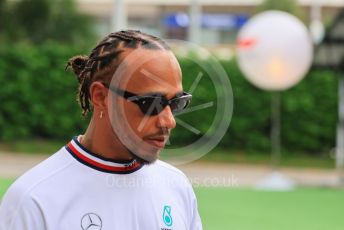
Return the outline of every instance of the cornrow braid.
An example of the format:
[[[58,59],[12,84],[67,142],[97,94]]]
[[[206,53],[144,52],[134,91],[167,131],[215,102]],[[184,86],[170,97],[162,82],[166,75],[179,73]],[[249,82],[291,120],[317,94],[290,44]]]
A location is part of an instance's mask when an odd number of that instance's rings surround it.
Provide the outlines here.
[[[79,81],[79,86],[77,99],[82,109],[82,115],[86,116],[92,109],[90,101],[90,86],[95,81],[100,81],[109,83],[112,75],[115,71],[120,63],[121,59],[120,54],[127,49],[133,49],[140,48],[152,50],[170,50],[170,47],[160,38],[147,34],[141,32],[137,30],[125,30],[111,33],[101,41],[97,45],[91,52],[89,56],[80,56],[80,55],[73,57],[67,62],[66,69],[71,68]]]

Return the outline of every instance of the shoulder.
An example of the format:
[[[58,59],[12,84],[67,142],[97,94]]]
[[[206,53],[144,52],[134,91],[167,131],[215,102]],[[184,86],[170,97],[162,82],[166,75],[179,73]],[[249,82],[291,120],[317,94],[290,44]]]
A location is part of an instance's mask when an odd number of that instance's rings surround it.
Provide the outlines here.
[[[29,223],[33,226],[39,226],[43,223],[42,219],[41,210],[36,196],[36,192],[44,189],[44,182],[58,175],[60,171],[67,167],[70,161],[66,156],[62,147],[59,151],[30,170],[17,179],[10,187],[4,196],[0,206],[0,219],[5,220],[0,224],[5,224],[11,227],[5,229],[32,229],[25,225]],[[3,226],[0,225],[0,230],[4,229]],[[41,229],[40,227],[35,229]]]
[[[161,172],[168,174],[175,177],[186,178],[187,178],[185,174],[179,169],[166,162],[159,160],[158,160],[153,164],[155,168]]]
[[[178,190],[185,191],[191,191],[192,187],[190,182],[188,178],[182,171],[175,167],[163,161],[159,160],[157,160],[157,161],[147,166],[147,170],[148,169],[150,173],[150,177],[151,177],[159,183],[164,184],[168,187],[174,188]]]
[[[4,197],[4,201],[7,199],[14,200],[17,202],[23,198],[30,196],[31,193],[36,190],[39,189],[44,182],[50,179],[55,177],[57,175],[72,163],[68,156],[65,152],[64,148],[62,148],[54,154],[31,169],[25,173],[14,182],[10,187],[6,193]]]

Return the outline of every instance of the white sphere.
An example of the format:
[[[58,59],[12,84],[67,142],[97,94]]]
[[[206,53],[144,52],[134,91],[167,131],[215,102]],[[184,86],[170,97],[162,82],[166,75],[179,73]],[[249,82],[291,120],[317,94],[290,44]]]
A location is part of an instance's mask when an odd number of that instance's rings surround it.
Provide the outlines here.
[[[291,14],[279,11],[266,11],[255,16],[247,22],[239,32],[237,42],[237,53],[239,66],[247,79],[253,84],[261,89],[270,90],[285,90],[295,85],[304,77],[312,63],[313,53],[312,41],[307,29],[301,21]]]

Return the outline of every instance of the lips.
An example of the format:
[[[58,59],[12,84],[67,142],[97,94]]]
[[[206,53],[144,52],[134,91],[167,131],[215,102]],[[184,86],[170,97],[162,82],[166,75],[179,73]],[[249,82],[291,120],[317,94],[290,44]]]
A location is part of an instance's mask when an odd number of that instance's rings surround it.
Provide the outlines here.
[[[158,148],[164,148],[167,138],[168,137],[162,136],[157,136],[159,137],[154,137],[146,139],[146,143],[147,142],[152,145]]]

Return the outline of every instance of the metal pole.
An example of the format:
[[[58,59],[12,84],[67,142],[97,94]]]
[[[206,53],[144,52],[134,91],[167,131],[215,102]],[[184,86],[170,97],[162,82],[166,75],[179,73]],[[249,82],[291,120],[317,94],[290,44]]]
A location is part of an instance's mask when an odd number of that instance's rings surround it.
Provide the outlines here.
[[[322,40],[324,36],[325,31],[324,28],[322,21],[322,8],[321,4],[319,0],[314,0],[316,1],[312,1],[310,11],[310,30],[314,44],[318,45]]]
[[[280,109],[280,92],[273,92],[271,95],[271,110],[272,114],[271,123],[271,149],[272,163],[273,167],[277,167],[279,165],[281,156],[281,150],[280,129],[281,118]]]
[[[340,71],[340,73],[338,85],[338,99],[339,103],[338,108],[338,115],[337,134],[337,138],[336,143],[337,141],[336,152],[336,167],[338,171],[339,175],[340,184],[344,186],[344,75],[343,71]]]
[[[121,30],[126,29],[127,25],[127,15],[126,8],[124,0],[113,0],[113,6],[111,20],[111,27],[110,32],[118,31]]]
[[[200,33],[201,21],[202,9],[200,3],[199,5],[199,0],[191,0],[190,5],[189,11],[190,21],[189,25],[188,32],[189,41],[195,43],[200,43]]]

